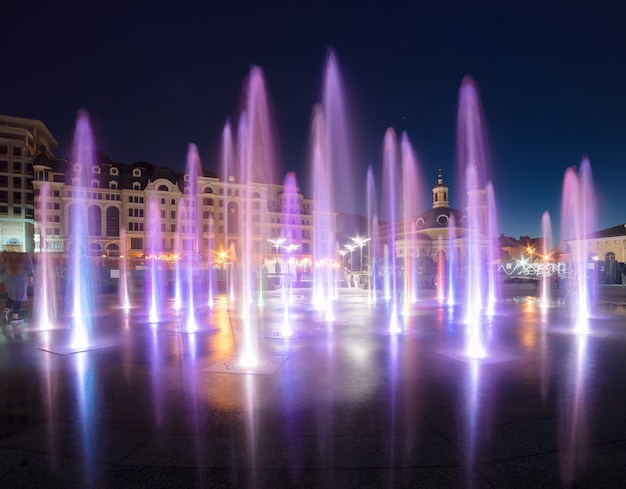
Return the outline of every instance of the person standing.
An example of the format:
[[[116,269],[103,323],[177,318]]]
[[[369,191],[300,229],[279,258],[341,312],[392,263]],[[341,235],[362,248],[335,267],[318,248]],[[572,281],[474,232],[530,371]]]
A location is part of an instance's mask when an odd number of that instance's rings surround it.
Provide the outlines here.
[[[20,324],[24,322],[20,317],[23,302],[27,300],[27,291],[28,285],[32,285],[33,281],[34,272],[32,260],[29,254],[20,252],[11,252],[3,251],[1,255],[0,270],[0,280],[4,283],[6,290],[6,300],[5,307],[1,318],[3,323]]]

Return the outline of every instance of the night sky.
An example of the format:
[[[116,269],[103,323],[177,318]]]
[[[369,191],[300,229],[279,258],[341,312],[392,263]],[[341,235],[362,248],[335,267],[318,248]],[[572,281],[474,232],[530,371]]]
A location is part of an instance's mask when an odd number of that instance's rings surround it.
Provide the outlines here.
[[[380,175],[382,141],[387,127],[407,133],[419,158],[424,206],[429,208],[439,166],[454,194],[457,97],[461,81],[467,73],[477,81],[482,99],[501,234],[540,236],[541,214],[548,209],[557,228],[563,175],[568,166],[578,166],[584,155],[589,157],[597,189],[597,229],[626,222],[626,47],[625,8],[618,2],[590,2],[588,7],[551,8],[543,2],[294,1],[155,2],[151,1],[67,2],[15,2],[2,6],[2,66],[0,81],[0,113],[42,120],[59,142],[57,156],[68,156],[77,110],[88,109],[100,149],[116,162],[131,163],[139,160],[183,170],[189,141],[197,144],[204,168],[218,172],[219,141],[225,121],[239,118],[242,86],[253,64],[263,69],[275,117],[281,174],[294,170],[303,183],[308,175],[307,149],[312,108],[321,98],[323,70],[329,46],[336,52],[346,95],[356,166],[355,182],[362,182],[368,164]]]

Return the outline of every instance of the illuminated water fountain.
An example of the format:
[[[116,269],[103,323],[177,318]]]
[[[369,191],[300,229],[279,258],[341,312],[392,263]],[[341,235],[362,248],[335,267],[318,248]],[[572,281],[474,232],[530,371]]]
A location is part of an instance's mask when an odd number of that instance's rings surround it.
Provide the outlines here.
[[[390,225],[386,236],[387,240],[385,244],[385,265],[384,269],[385,283],[385,299],[390,310],[389,329],[389,334],[399,334],[404,332],[403,325],[398,319],[398,288],[396,254],[395,248],[397,233],[396,224],[400,216],[398,207],[399,203],[396,194],[397,190],[400,186],[401,176],[397,168],[399,159],[397,139],[393,129],[388,129],[385,134],[383,145],[383,216]]]
[[[79,182],[73,189],[69,210],[70,236],[68,278],[66,294],[71,333],[69,341],[63,344],[47,345],[41,349],[60,354],[72,353],[111,346],[110,342],[95,337],[93,326],[94,299],[96,291],[88,241],[89,234],[96,234],[96,230],[89,227],[98,225],[98,220],[91,220],[88,211],[87,201],[91,170],[95,164],[95,149],[91,126],[87,112],[82,110],[78,113],[70,162],[73,180]]]
[[[38,208],[40,253],[37,262],[35,288],[33,303],[33,327],[28,329],[42,331],[67,327],[57,320],[58,308],[57,293],[57,282],[54,263],[47,247],[47,229],[46,224],[52,221],[51,213],[49,209],[50,195],[50,186],[48,182],[42,182],[39,191],[39,204]]]
[[[591,168],[589,161],[586,157],[582,161],[578,173],[572,166],[566,170],[563,183],[561,211],[561,240],[569,243],[571,250],[571,258],[572,270],[566,284],[571,315],[575,318],[574,333],[579,334],[589,334],[589,322],[593,288],[589,285],[594,279],[594,263],[589,261],[590,254],[589,241],[584,239],[594,231],[595,221],[595,210],[593,183]]]
[[[466,76],[462,82],[459,94],[457,133],[457,158],[458,174],[462,183],[461,188],[467,197],[468,230],[466,255],[465,311],[465,322],[467,329],[467,334],[465,354],[470,358],[480,359],[487,356],[482,330],[489,320],[487,314],[492,313],[495,300],[495,278],[491,276],[496,272],[491,266],[493,240],[498,235],[495,231],[495,209],[489,207],[495,205],[490,189],[491,185],[488,179],[488,166],[485,136],[477,86],[471,77]]]
[[[246,82],[244,109],[240,117],[237,133],[237,153],[235,175],[231,182],[242,197],[237,223],[230,223],[236,229],[241,229],[241,238],[237,250],[237,273],[234,281],[238,330],[237,355],[231,360],[210,366],[207,371],[259,373],[271,373],[280,367],[286,357],[270,357],[260,351],[259,336],[261,326],[263,293],[262,286],[263,264],[255,252],[255,248],[259,249],[264,240],[255,233],[255,216],[259,216],[259,222],[264,222],[261,216],[266,210],[266,206],[255,207],[255,203],[260,197],[263,184],[270,184],[274,182],[275,163],[274,134],[271,122],[264,77],[261,68],[253,67]]]

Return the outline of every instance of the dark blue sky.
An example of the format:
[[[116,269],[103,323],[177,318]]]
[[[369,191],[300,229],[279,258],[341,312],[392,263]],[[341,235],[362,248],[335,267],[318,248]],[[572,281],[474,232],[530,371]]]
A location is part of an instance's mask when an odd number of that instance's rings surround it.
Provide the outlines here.
[[[60,2],[16,2],[3,8],[3,67],[0,79],[0,113],[43,120],[60,144],[58,155],[68,154],[76,113],[82,106],[90,112],[100,149],[116,161],[128,163],[141,160],[182,170],[189,141],[197,144],[204,168],[217,170],[220,133],[227,118],[237,119],[243,82],[253,64],[263,68],[275,115],[282,171],[295,170],[300,180],[305,180],[310,118],[313,104],[320,99],[324,62],[330,45],[336,52],[347,96],[359,181],[368,165],[380,166],[383,135],[388,126],[407,133],[419,157],[426,207],[440,166],[447,183],[454,187],[457,95],[463,75],[470,74],[477,81],[482,98],[501,232],[514,236],[539,236],[542,211],[548,210],[557,226],[563,175],[568,166],[577,166],[585,154],[590,158],[598,195],[598,229],[626,222],[624,191],[626,187],[626,33],[620,2],[589,2],[589,6],[561,8],[546,6],[546,2],[470,2],[360,1],[189,2],[185,0],[166,3],[144,1]]]

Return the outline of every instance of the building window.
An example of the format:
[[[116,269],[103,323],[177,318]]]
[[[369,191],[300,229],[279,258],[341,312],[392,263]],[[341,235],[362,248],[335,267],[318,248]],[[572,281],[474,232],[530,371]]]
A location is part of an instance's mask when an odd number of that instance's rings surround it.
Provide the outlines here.
[[[14,147],[13,150],[13,156],[21,156],[22,152],[22,148],[18,147]]]
[[[130,241],[130,245],[131,249],[136,250],[142,250],[143,248],[143,238],[137,237],[131,237]]]
[[[88,218],[89,236],[101,236],[101,209],[97,206],[93,205],[88,207]]]
[[[115,207],[108,207],[106,211],[106,236],[111,237],[115,237],[119,236],[120,216],[119,209]]]

